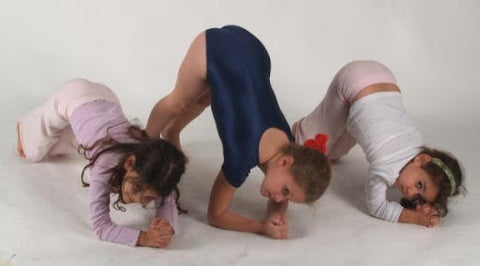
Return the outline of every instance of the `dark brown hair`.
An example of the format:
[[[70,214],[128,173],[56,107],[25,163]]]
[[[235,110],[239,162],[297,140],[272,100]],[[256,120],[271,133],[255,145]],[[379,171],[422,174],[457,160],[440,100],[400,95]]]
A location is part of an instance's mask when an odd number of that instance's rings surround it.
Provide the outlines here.
[[[110,175],[108,182],[109,188],[111,193],[118,194],[117,200],[113,203],[113,207],[118,210],[125,211],[125,207],[118,205],[123,202],[121,188],[126,171],[124,165],[127,159],[131,155],[135,155],[135,160],[134,169],[138,173],[139,177],[132,181],[136,190],[140,191],[148,188],[152,188],[159,193],[163,203],[166,197],[175,191],[176,195],[177,207],[180,194],[177,185],[181,177],[185,171],[186,158],[184,154],[170,142],[159,138],[149,138],[145,131],[136,126],[129,126],[127,134],[133,141],[127,143],[119,142],[112,137],[107,129],[107,136],[98,140],[90,147],[79,145],[79,152],[82,153],[89,162],[83,169],[81,175],[81,181],[84,186],[89,186],[83,179],[86,168],[91,168],[103,154],[110,153],[120,154],[119,163],[103,172]],[[95,149],[99,149],[90,156],[87,153]]]
[[[439,211],[439,214],[442,218],[448,214],[448,198],[451,196],[455,196],[459,194],[465,194],[466,190],[463,186],[463,172],[457,159],[451,154],[447,152],[423,146],[421,149],[419,154],[426,154],[432,157],[440,159],[450,170],[454,176],[455,182],[454,192],[452,190],[451,183],[444,170],[436,164],[430,161],[422,165],[422,169],[424,169],[432,179],[433,183],[437,185],[439,189],[439,192],[435,199],[431,204]],[[408,200],[402,199],[402,204],[405,207],[415,207],[415,204],[409,205],[410,204]],[[423,199],[419,203],[425,202]]]
[[[324,154],[317,150],[299,145],[292,142],[288,145],[281,148],[281,152],[286,155],[291,155],[294,160],[289,172],[293,175],[294,179],[300,186],[304,188],[306,198],[305,203],[312,203],[320,198],[327,188],[330,182],[332,173],[330,162]]]

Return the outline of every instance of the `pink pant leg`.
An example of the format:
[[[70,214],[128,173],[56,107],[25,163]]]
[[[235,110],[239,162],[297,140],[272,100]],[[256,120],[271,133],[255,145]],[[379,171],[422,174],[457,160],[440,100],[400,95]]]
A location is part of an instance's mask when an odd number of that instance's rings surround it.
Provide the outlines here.
[[[65,128],[59,132],[60,137],[58,141],[53,145],[48,153],[49,156],[56,156],[64,154],[66,154],[72,151],[72,148],[78,149],[78,144],[76,140],[71,126],[70,125]]]
[[[36,162],[43,160],[50,150],[60,139],[60,132],[69,125],[68,120],[60,115],[56,110],[55,97],[51,96],[48,100],[41,105],[33,109],[22,114],[18,122],[19,126],[20,137],[24,153],[26,158]]]
[[[70,117],[76,107],[80,106],[81,104],[99,99],[104,99],[118,103],[118,100],[111,90],[102,84],[96,83],[81,79],[75,79],[66,82],[61,85],[60,89],[39,106],[22,114],[18,122],[20,133],[20,137],[26,158],[36,162],[44,159],[48,154],[53,155],[64,153],[65,149],[70,147],[70,143],[75,144],[74,138],[70,128]]]
[[[329,135],[329,141],[327,144],[327,156],[331,159],[337,159],[346,154],[357,143],[346,129],[346,123],[349,112],[349,109],[354,98],[362,89],[370,85],[378,83],[396,83],[394,76],[384,65],[374,61],[354,61],[344,66],[336,75],[329,86],[325,96],[317,107],[309,114],[294,124],[293,131],[297,144],[303,144],[305,140],[313,138],[316,134],[321,133]]]

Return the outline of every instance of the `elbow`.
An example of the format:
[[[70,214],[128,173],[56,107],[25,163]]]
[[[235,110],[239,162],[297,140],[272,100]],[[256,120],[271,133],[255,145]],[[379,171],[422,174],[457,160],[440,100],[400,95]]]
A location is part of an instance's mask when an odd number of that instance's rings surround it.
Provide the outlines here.
[[[171,113],[176,116],[184,112],[188,107],[188,103],[186,103],[175,97],[171,94],[164,99],[165,102],[164,103],[167,109],[170,110]],[[162,114],[163,116],[163,111]]]
[[[215,227],[219,227],[221,218],[221,214],[220,213],[216,213],[209,211],[207,215],[207,217],[209,224]]]
[[[108,231],[108,225],[103,223],[98,223],[98,222],[93,224],[93,230],[95,234],[98,238],[99,239],[103,241],[107,241]]]
[[[106,239],[105,234],[103,234],[103,231],[101,227],[94,227],[93,230],[98,239],[103,240],[101,241],[105,241]]]
[[[381,205],[373,204],[367,204],[367,207],[368,211],[371,216],[379,218],[380,217],[381,209]]]

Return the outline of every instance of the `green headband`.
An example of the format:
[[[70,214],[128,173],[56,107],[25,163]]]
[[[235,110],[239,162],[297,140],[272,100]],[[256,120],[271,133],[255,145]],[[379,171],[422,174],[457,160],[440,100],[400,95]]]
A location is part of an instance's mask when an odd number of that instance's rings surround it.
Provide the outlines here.
[[[454,176],[452,172],[448,167],[441,159],[434,157],[433,156],[430,160],[430,161],[442,169],[445,174],[448,178],[450,182],[451,187],[451,191],[450,195],[452,195],[454,193],[456,186],[456,184]]]

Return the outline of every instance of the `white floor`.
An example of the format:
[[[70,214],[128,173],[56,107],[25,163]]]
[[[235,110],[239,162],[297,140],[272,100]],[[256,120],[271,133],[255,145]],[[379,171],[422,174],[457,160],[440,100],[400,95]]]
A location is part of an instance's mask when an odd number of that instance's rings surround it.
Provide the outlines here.
[[[478,156],[480,149],[480,109],[479,100],[480,68],[480,1],[474,0],[379,1],[375,0],[299,1],[257,0],[229,1],[207,0],[200,1],[58,0],[30,1],[2,1],[0,9],[0,190],[0,266],[21,265],[289,265],[480,265],[480,167]],[[187,172],[181,181],[182,203],[189,213],[180,217],[181,229],[168,249],[133,248],[99,241],[90,228],[87,192],[80,184],[80,172],[86,161],[74,154],[39,164],[26,163],[15,155],[15,124],[19,113],[39,103],[67,79],[81,77],[105,83],[117,93],[127,115],[145,121],[154,102],[173,88],[178,67],[192,39],[205,28],[238,23],[253,32],[265,43],[272,60],[272,83],[280,105],[290,124],[304,115],[320,101],[336,71],[350,60],[375,58],[392,69],[402,90],[406,107],[428,144],[449,150],[459,158],[465,169],[467,194],[452,201],[449,215],[436,228],[390,223],[373,218],[366,213],[363,189],[367,165],[358,147],[334,166],[334,177],[330,188],[314,207],[291,204],[289,210],[290,236],[289,240],[277,241],[259,235],[220,230],[207,225],[205,215],[211,184],[222,162],[220,145],[209,110],[186,129],[183,136],[183,146],[191,159]],[[263,218],[266,200],[259,195],[260,172],[254,171],[236,195],[233,208],[239,212],[258,219]],[[144,229],[151,216],[151,210],[131,207],[124,213],[113,211],[112,216],[119,223]]]
[[[309,265],[478,265],[480,241],[479,179],[475,177],[480,171],[477,161],[476,151],[480,149],[475,132],[479,132],[478,125],[458,124],[466,134],[463,139],[452,139],[445,142],[446,146],[455,146],[454,152],[462,159],[467,175],[467,197],[460,196],[452,202],[450,213],[437,228],[429,229],[419,226],[389,223],[375,219],[366,214],[363,198],[363,183],[367,166],[358,148],[334,166],[335,175],[330,188],[314,207],[291,204],[288,213],[291,235],[288,240],[274,240],[258,235],[220,230],[207,225],[205,214],[210,186],[221,162],[219,144],[214,135],[198,134],[201,123],[195,123],[185,133],[185,147],[191,159],[188,170],[181,183],[183,205],[190,212],[180,217],[181,230],[168,249],[132,248],[99,241],[91,230],[88,211],[87,189],[81,187],[79,174],[84,162],[80,157],[74,154],[43,163],[34,164],[23,161],[15,155],[13,125],[1,144],[0,161],[0,214],[0,265],[9,261],[13,265],[125,265],[141,263],[167,265],[291,265],[295,263]],[[257,193],[262,176],[255,170],[243,187],[238,191],[233,208],[244,214],[261,219],[264,214],[265,200]],[[143,228],[151,215],[151,211],[138,208],[129,208],[126,213],[113,212],[113,217],[122,224]],[[448,125],[427,123],[422,125],[425,133],[433,136],[440,131],[447,135],[453,134]]]

